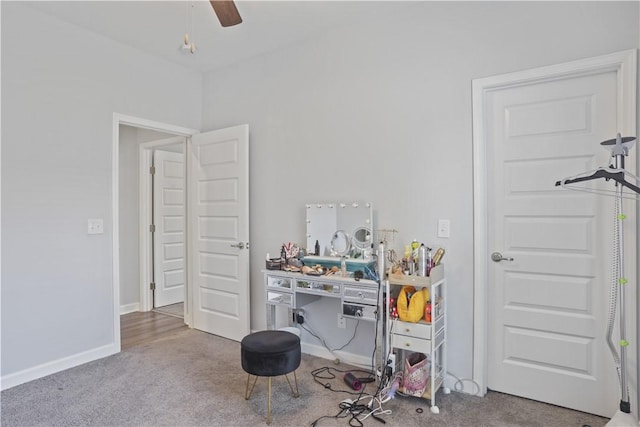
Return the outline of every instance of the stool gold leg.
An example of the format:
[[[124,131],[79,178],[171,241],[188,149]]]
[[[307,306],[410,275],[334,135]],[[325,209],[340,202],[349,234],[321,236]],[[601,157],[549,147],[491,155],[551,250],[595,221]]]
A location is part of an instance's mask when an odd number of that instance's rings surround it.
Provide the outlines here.
[[[285,374],[285,377],[287,381],[292,392],[293,397],[297,398],[298,397],[299,397],[298,385],[297,384],[297,379],[295,371],[293,371],[294,379],[296,387],[296,390],[294,391],[287,374]]]
[[[248,375],[245,392],[245,400],[247,400],[250,398],[255,386],[258,377],[256,376],[254,380],[254,382],[251,388],[251,390],[249,390],[250,374],[248,374]]]
[[[271,383],[272,377],[268,377],[268,407],[267,422],[268,426],[270,423],[271,403]]]

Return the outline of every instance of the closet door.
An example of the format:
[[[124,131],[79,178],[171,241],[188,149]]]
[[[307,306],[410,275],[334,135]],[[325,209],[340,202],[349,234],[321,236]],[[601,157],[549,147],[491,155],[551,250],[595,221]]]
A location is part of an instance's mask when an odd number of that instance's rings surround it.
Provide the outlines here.
[[[600,142],[630,131],[623,126],[627,117],[628,95],[622,91],[620,67],[612,66],[593,67],[594,60],[583,61],[491,78],[482,82],[488,89],[482,93],[483,112],[482,135],[486,160],[486,250],[477,252],[487,270],[487,386],[491,389],[604,416],[615,414],[620,395],[615,367],[605,339],[613,241],[614,199],[590,193],[565,190],[554,185],[560,179],[608,165],[609,152],[600,146]],[[592,186],[613,188],[612,183],[603,180],[590,182]],[[490,257],[496,251],[506,259],[496,262]],[[635,270],[635,259],[627,266],[631,275]],[[634,326],[629,336],[636,337]],[[628,161],[632,168],[636,159]]]

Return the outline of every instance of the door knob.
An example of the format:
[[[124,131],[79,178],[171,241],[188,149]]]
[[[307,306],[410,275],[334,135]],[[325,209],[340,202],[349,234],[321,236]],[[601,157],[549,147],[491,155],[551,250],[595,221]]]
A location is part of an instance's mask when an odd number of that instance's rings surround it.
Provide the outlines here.
[[[238,242],[240,243],[234,244],[229,245],[232,247],[236,247],[240,249],[243,249],[245,246],[243,242]]]
[[[514,261],[514,258],[510,257],[503,257],[501,253],[499,252],[494,252],[491,254],[491,258],[494,262],[507,261]]]

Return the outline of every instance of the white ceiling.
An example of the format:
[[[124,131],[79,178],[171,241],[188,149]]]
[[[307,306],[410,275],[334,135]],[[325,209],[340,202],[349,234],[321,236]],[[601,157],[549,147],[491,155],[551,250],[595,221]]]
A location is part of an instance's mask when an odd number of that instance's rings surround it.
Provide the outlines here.
[[[235,1],[244,22],[236,26],[224,28],[220,25],[208,1],[43,1],[25,2],[24,4],[65,21],[184,66],[205,72],[245,59],[271,51],[308,37],[314,33],[338,25],[346,25],[357,20],[366,19],[368,15],[389,13],[395,8],[404,7],[412,2],[383,1]],[[186,30],[198,49],[194,55],[180,48]],[[193,17],[193,30],[189,18]]]

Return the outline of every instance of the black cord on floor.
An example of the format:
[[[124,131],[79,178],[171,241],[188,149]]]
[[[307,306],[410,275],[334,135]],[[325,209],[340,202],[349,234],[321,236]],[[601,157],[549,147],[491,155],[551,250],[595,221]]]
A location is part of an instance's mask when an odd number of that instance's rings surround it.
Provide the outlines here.
[[[376,362],[375,358],[377,349],[378,332],[378,328],[381,316],[377,316],[375,324],[374,343],[374,347],[371,356],[371,370],[369,371],[358,369],[347,371],[331,367],[325,367],[319,368],[311,372],[314,381],[333,392],[340,393],[345,393],[358,396],[353,402],[340,402],[339,406],[340,410],[335,416],[328,415],[320,417],[311,423],[311,427],[316,427],[319,422],[326,418],[331,418],[335,419],[351,417],[348,424],[352,427],[363,427],[363,424],[358,417],[364,414],[370,415],[375,420],[385,424],[385,420],[375,415],[374,410],[367,405],[357,403],[362,398],[368,382],[374,382],[376,377]],[[366,377],[361,378],[363,385],[358,394],[350,390],[334,389],[329,381],[337,378],[336,374],[332,371],[343,373],[349,372],[354,373],[360,372],[366,374]],[[386,365],[389,355],[386,355],[386,359],[381,362],[384,364],[380,367],[381,377],[374,393],[373,394],[374,398],[379,394],[384,386],[385,380]],[[350,340],[343,346],[335,350],[340,350],[349,345],[356,335],[357,330],[359,323],[359,319],[354,332]],[[313,336],[322,342],[325,347],[331,351],[324,341],[312,331],[301,325],[308,332]],[[378,301],[380,301],[380,295],[382,286],[378,285]],[[378,307],[378,311],[383,310],[384,304]]]
[[[367,383],[363,383],[363,388],[359,391],[355,391],[351,389],[334,389],[329,381],[338,378],[336,371],[343,374],[350,373],[363,373],[365,378],[369,378],[373,375],[371,371],[358,369],[344,370],[332,367],[322,367],[312,371],[311,374],[315,382],[321,385],[325,388],[333,392],[340,393],[346,393],[352,395],[362,395]]]
[[[306,327],[305,324],[311,327],[310,322],[309,324],[308,318],[304,324],[299,324],[299,326],[321,342],[325,348],[331,352],[336,351],[342,350],[350,344],[355,338],[357,334],[358,327],[360,324],[360,320],[357,321],[353,334],[349,340],[343,345],[341,347],[332,349],[326,343],[323,338],[322,338],[316,333],[311,329]]]
[[[357,374],[363,374],[362,378],[375,378],[375,374],[371,371],[360,369],[356,369],[344,370],[329,366],[316,369],[311,372],[314,381],[329,390],[335,393],[343,393],[356,396],[352,401],[358,402],[364,394],[368,383],[363,383],[363,386],[358,392],[351,389],[342,389],[334,388],[331,381],[344,376],[339,374],[351,373],[357,376]],[[374,411],[366,405],[356,403],[342,402],[339,404],[340,411],[335,415],[328,415],[320,417],[311,423],[311,427],[315,427],[321,419],[330,418],[345,418],[350,417],[349,421],[349,425],[353,427],[363,427],[362,422],[357,418],[362,415]],[[372,417],[378,421],[385,423],[382,419],[371,414]]]
[[[373,412],[373,410],[366,405],[346,402],[342,402],[339,404],[340,412],[333,416],[322,416],[311,423],[311,427],[316,427],[317,425],[322,419],[329,418],[337,419],[350,417],[349,421],[349,425],[353,427],[363,427],[364,425],[358,417],[361,415]],[[371,417],[384,424],[387,422],[371,413]]]

